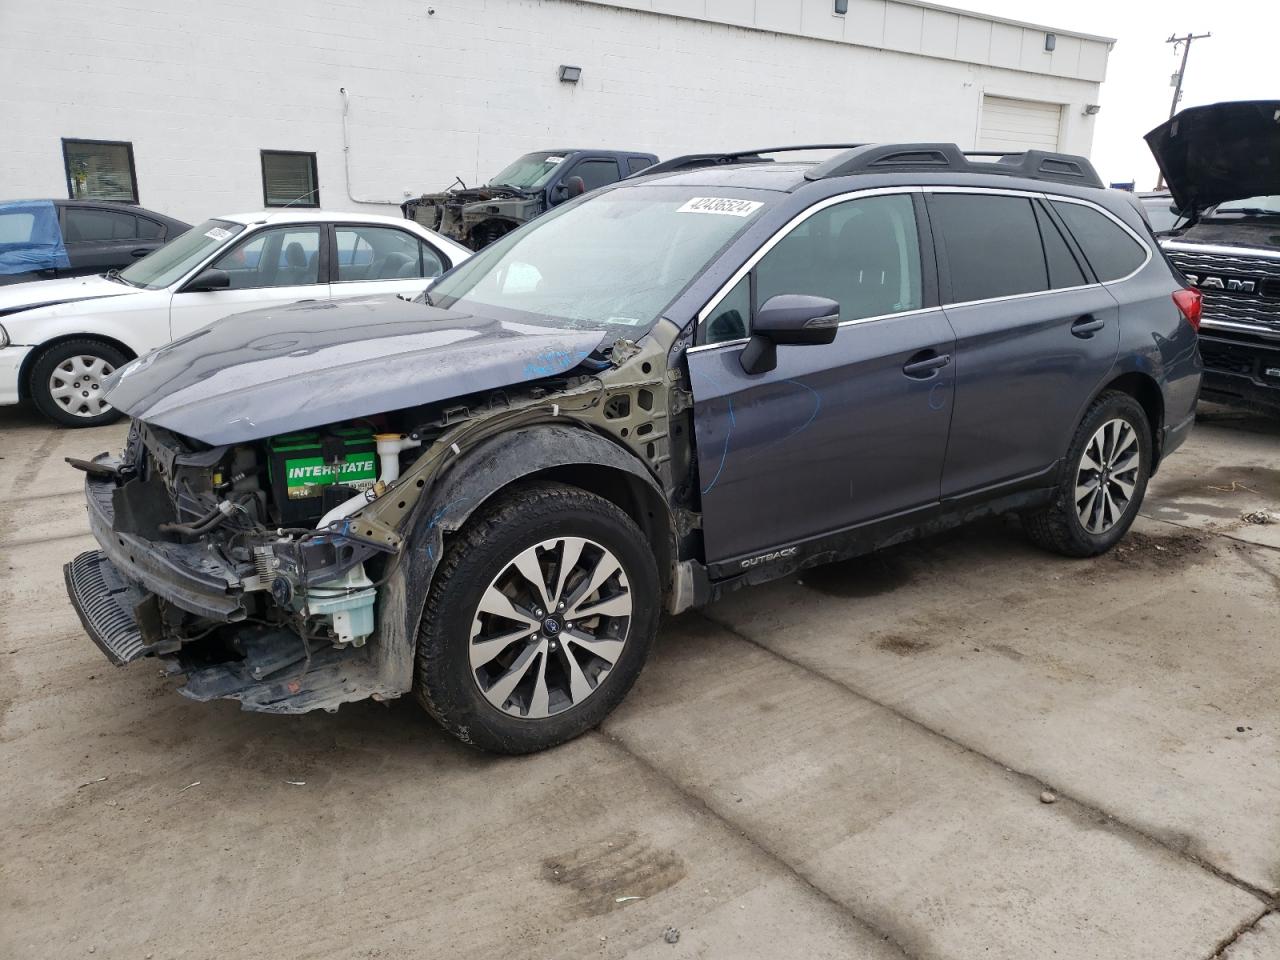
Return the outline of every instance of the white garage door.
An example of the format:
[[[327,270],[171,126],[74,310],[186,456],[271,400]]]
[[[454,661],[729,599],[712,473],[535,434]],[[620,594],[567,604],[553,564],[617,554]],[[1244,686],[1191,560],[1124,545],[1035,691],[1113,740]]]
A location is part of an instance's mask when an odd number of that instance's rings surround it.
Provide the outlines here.
[[[1058,150],[1061,118],[1061,105],[1049,103],[984,96],[978,148],[982,150],[1001,150],[1018,151],[1030,149]]]

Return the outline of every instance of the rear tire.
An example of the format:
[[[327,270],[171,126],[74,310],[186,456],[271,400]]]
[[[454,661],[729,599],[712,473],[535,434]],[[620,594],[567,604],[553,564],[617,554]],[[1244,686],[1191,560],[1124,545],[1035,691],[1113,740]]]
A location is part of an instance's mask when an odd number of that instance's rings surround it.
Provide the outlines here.
[[[424,708],[452,734],[472,746],[499,753],[524,754],[556,746],[597,726],[625,697],[645,661],[656,633],[662,598],[656,562],[648,541],[630,517],[613,503],[580,489],[556,483],[540,483],[516,488],[474,516],[448,546],[426,601],[418,637],[415,693]]]
[[[1127,532],[1140,510],[1150,472],[1152,449],[1150,427],[1143,407],[1132,396],[1115,390],[1102,393],[1087,410],[1072,440],[1052,502],[1047,507],[1023,517],[1024,526],[1031,540],[1045,549],[1070,557],[1091,557],[1111,549]]]
[[[40,353],[32,365],[28,384],[32,400],[43,415],[56,423],[75,428],[101,426],[118,420],[122,415],[102,399],[102,382],[107,375],[127,363],[129,358],[120,350],[102,341],[86,338],[57,343]]]

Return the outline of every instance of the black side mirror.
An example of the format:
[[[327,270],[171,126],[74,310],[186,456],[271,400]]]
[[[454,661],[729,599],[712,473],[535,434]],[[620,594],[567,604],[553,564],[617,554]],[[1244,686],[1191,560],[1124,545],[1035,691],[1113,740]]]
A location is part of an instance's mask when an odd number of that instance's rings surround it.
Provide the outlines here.
[[[578,176],[571,176],[566,178],[565,182],[568,198],[572,199],[586,192],[585,183],[582,177]]]
[[[224,270],[213,268],[207,268],[198,275],[184,288],[184,292],[205,292],[229,288],[231,284],[230,275]]]
[[[549,193],[549,202],[552,206],[557,205],[569,199],[568,187],[564,181],[552,187]]]
[[[763,304],[753,320],[750,339],[740,358],[743,369],[749,374],[764,373],[777,366],[776,345],[830,344],[838,332],[840,307],[838,303],[827,298],[793,294],[781,294],[771,298]]]

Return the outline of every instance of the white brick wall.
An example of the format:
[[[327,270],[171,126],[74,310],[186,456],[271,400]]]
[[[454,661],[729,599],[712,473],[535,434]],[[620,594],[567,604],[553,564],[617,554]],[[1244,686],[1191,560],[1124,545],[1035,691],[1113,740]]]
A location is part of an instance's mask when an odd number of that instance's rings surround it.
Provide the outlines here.
[[[328,209],[388,209],[350,201],[343,169],[340,87],[351,94],[351,194],[397,204],[404,192],[443,189],[456,175],[471,183],[487,178],[516,155],[530,149],[601,146],[649,150],[664,156],[695,150],[835,140],[931,139],[974,144],[982,92],[1067,104],[1063,149],[1088,153],[1093,125],[1080,109],[1097,98],[1108,46],[1087,38],[1060,35],[1056,54],[1043,54],[1042,31],[892,0],[852,0],[848,18],[830,17],[825,0],[646,0],[631,5],[569,0],[387,0],[314,3],[310,0],[122,0],[107,7],[78,0],[0,0],[0,197],[66,196],[61,137],[132,141],[142,204],[189,220],[262,206],[260,148],[316,151],[322,204]],[[577,86],[557,81],[561,62],[584,68]],[[680,11],[681,16],[635,11],[628,6]]]

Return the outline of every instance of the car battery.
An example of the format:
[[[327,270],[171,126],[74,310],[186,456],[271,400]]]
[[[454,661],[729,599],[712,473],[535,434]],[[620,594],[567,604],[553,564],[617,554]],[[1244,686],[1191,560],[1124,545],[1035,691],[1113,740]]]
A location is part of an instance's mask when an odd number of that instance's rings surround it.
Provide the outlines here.
[[[317,433],[303,433],[277,436],[268,441],[269,476],[272,498],[282,525],[312,523],[322,515],[325,488],[337,484],[359,491],[369,490],[376,481],[376,447],[372,430],[348,426]]]

